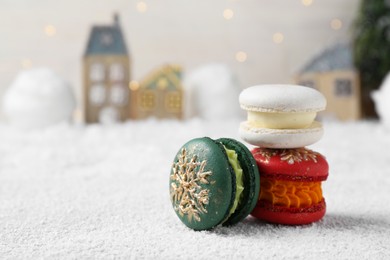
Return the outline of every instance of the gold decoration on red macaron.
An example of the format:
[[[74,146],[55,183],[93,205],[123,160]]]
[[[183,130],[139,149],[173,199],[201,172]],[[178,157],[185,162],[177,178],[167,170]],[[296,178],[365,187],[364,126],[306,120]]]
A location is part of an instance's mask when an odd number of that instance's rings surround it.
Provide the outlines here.
[[[317,164],[317,153],[311,150],[303,148],[298,148],[296,149],[285,149],[281,152],[280,156],[282,161],[287,161],[289,165],[290,164],[294,164],[295,162],[308,161],[310,160]]]
[[[271,148],[269,149],[266,148],[256,151],[256,154],[259,154],[264,157],[265,160],[264,160],[267,164],[270,161],[271,157],[276,156],[278,154],[279,150],[277,149],[271,149]]]
[[[270,161],[271,157],[275,156],[280,155],[280,159],[281,161],[285,161],[289,164],[300,163],[298,162],[307,161],[312,161],[317,164],[317,159],[318,153],[315,152],[311,150],[305,148],[287,149],[280,149],[264,148],[259,151],[257,151],[257,153],[264,157],[264,161],[267,163]]]
[[[191,159],[187,158],[187,152],[185,148],[183,148],[178,158],[177,162],[173,164],[172,171],[170,178],[175,181],[171,183],[171,190],[170,194],[172,203],[174,203],[174,209],[182,216],[186,215],[189,221],[195,220],[196,221],[201,221],[200,215],[206,213],[205,205],[209,204],[209,189],[205,189],[200,186],[200,184],[209,184],[208,177],[213,173],[210,171],[204,171],[207,162],[204,159],[201,163],[197,161],[197,157],[195,154]]]

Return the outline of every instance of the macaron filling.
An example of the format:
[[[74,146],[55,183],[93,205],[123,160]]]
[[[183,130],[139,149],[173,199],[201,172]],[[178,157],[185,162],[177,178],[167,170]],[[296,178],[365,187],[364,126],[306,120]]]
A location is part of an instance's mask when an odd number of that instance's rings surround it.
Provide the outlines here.
[[[322,194],[321,183],[320,181],[312,182],[307,182],[291,181],[263,178],[261,184],[259,200],[264,202],[269,203],[275,206],[279,206],[289,208],[297,208],[310,207],[322,202],[323,198]]]
[[[315,118],[317,113],[315,112],[264,112],[252,111],[248,111],[248,121],[251,126],[259,128],[284,129],[295,129],[306,128],[310,126],[313,122]]]
[[[238,156],[236,152],[233,150],[229,149],[224,146],[229,162],[233,169],[235,173],[236,179],[236,192],[234,201],[232,206],[229,212],[229,214],[225,221],[233,214],[242,200],[241,201],[244,188],[243,173],[243,171],[238,160]]]

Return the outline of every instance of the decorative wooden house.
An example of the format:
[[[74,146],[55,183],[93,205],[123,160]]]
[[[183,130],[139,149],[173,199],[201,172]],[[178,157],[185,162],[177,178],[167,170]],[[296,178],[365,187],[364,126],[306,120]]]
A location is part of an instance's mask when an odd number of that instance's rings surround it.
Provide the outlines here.
[[[153,72],[138,84],[130,84],[133,98],[132,101],[132,115],[137,119],[141,119],[149,117],[155,117],[160,119],[165,118],[171,118],[182,119],[183,115],[183,88],[181,83],[182,71],[179,66],[171,65],[166,65],[158,69]]]
[[[312,87],[323,93],[327,100],[327,106],[326,111],[322,114],[337,118],[341,120],[356,120],[361,117],[360,96],[360,89],[359,76],[353,65],[353,61],[352,50],[349,45],[339,44],[327,49],[311,60],[296,76],[294,80],[296,84]]]
[[[124,37],[119,22],[119,17],[115,14],[113,25],[101,26],[93,26],[89,38],[83,59],[84,95],[84,118],[87,123],[122,121],[128,119],[130,115],[130,92],[128,88],[128,83],[130,79],[130,60]]]

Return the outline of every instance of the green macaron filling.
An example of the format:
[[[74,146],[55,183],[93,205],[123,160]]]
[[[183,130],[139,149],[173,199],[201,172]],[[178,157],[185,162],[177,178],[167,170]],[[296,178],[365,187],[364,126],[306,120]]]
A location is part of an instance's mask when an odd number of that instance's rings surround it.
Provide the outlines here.
[[[243,177],[243,171],[238,160],[238,156],[236,152],[234,150],[228,149],[224,146],[224,148],[228,157],[229,162],[233,169],[235,173],[236,177],[236,192],[234,201],[233,205],[230,210],[229,214],[226,220],[234,213],[238,206],[242,197],[243,192],[244,188]]]

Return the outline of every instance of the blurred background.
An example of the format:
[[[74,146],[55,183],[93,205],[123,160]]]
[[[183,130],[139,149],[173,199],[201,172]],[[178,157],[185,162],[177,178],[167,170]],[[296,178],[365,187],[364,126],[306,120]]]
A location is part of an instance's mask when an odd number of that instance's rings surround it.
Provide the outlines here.
[[[171,73],[177,72],[183,89],[201,88],[201,85],[221,84],[224,93],[230,84],[239,90],[252,85],[268,83],[300,83],[322,90],[330,79],[336,82],[335,91],[326,94],[331,106],[338,110],[348,109],[348,114],[339,115],[333,111],[333,116],[343,120],[358,119],[362,116],[375,116],[370,96],[371,90],[378,88],[390,66],[388,62],[374,81],[368,81],[368,91],[361,91],[360,76],[354,62],[357,30],[355,24],[373,28],[379,23],[387,30],[390,23],[388,1],[328,0],[218,0],[211,1],[187,0],[98,0],[92,1],[0,0],[0,98],[10,88],[20,72],[36,68],[45,67],[55,72],[57,76],[70,84],[75,97],[75,117],[86,119],[89,92],[94,90],[95,101],[99,101],[99,91],[91,89],[88,70],[94,65],[88,58],[88,42],[92,40],[92,26],[119,26],[125,47],[122,54],[128,58],[123,65],[124,75],[119,77],[130,92],[142,88],[146,78],[161,78],[156,71]],[[127,96],[130,103],[142,102],[147,105],[150,96],[134,98],[130,93],[117,91],[111,95]],[[123,113],[119,111],[116,116],[120,119],[146,117],[136,112]],[[332,74],[325,80],[317,77],[329,71],[339,71],[348,71],[341,75],[341,80]],[[110,121],[105,117],[114,111],[105,111],[105,115],[91,115],[92,121]],[[389,57],[388,49],[375,48],[377,57]],[[218,74],[228,78],[228,83],[218,82]],[[102,44],[108,44],[119,39],[108,37]],[[183,110],[177,117],[184,118],[186,108],[176,104]],[[343,98],[333,105],[333,94]],[[372,63],[364,62],[365,67],[378,65],[375,59]],[[12,103],[25,102],[9,97]],[[169,104],[175,106],[175,98],[170,98]],[[383,43],[388,45],[388,32]],[[365,5],[368,18],[362,13]],[[166,88],[161,79],[159,87]],[[4,105],[0,117],[4,119]],[[101,54],[91,52],[92,57]],[[196,108],[188,113],[196,114]],[[361,52],[366,48],[363,42]],[[379,21],[380,16],[388,17]],[[168,70],[166,64],[173,65]],[[112,87],[111,83],[105,87]]]

